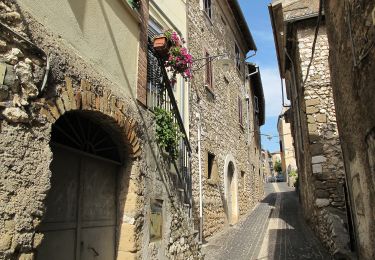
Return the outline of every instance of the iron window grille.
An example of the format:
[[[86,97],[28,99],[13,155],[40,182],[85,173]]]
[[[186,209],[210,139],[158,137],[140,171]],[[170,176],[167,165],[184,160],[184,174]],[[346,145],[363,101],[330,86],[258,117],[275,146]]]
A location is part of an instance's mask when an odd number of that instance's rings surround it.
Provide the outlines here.
[[[212,5],[211,0],[204,0],[204,10],[209,18],[211,19],[212,17]]]

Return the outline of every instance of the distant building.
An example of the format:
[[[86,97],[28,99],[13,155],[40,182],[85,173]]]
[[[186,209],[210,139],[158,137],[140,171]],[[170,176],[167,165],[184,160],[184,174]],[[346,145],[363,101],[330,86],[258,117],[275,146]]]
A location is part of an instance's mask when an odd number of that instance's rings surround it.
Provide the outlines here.
[[[288,178],[288,173],[293,170],[297,169],[295,156],[293,144],[293,138],[292,136],[290,123],[288,122],[287,121],[289,115],[288,111],[290,110],[283,108],[282,113],[279,117],[278,120],[278,124],[277,124],[279,136],[280,144],[280,152],[281,156],[282,170],[285,175],[286,179]]]
[[[261,154],[262,164],[263,176],[265,181],[267,181],[271,179],[271,177],[274,177],[273,166],[272,158],[270,153],[267,150],[263,150],[262,148]]]
[[[192,158],[193,191],[195,219],[195,224],[203,233],[202,238],[206,239],[216,234],[228,225],[237,223],[241,217],[248,213],[263,195],[260,155],[260,142],[259,129],[264,123],[264,98],[259,68],[253,64],[245,63],[245,56],[250,51],[255,51],[256,47],[251,34],[237,0],[201,1],[187,1],[188,7],[188,40],[191,53],[198,60],[194,65],[195,71],[190,90],[190,113],[192,117],[190,121],[190,140],[194,151],[199,151]],[[201,173],[202,189],[200,190],[200,173]],[[203,212],[199,212],[202,206]]]

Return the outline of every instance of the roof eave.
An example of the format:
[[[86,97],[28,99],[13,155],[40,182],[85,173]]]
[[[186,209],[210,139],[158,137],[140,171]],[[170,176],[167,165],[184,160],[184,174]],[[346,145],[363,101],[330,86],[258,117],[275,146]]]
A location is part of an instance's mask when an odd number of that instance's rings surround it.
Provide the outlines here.
[[[227,0],[231,9],[234,14],[234,18],[236,19],[237,23],[241,30],[244,35],[244,37],[246,44],[247,50],[245,51],[257,51],[257,49],[256,45],[249,28],[241,8],[238,2],[238,0]]]

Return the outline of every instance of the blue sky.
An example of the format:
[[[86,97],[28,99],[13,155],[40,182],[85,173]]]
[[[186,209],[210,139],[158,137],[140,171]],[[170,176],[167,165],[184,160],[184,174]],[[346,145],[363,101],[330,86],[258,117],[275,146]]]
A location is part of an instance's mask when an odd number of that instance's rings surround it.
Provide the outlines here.
[[[256,56],[249,59],[248,61],[253,62],[259,65],[262,79],[266,103],[266,120],[265,124],[261,129],[262,134],[276,136],[269,140],[264,136],[262,136],[262,147],[271,151],[279,151],[279,143],[277,128],[277,120],[281,110],[281,100],[280,79],[271,25],[268,9],[268,5],[272,0],[239,0],[242,9],[258,49]]]

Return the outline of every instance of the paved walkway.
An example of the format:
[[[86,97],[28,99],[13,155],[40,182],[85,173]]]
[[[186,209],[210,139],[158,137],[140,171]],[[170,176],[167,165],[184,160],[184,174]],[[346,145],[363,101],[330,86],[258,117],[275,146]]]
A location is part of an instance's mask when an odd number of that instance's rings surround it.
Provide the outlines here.
[[[306,225],[304,221],[296,193],[284,183],[267,183],[265,187],[266,196],[252,212],[241,222],[213,238],[203,247],[203,251],[206,255],[205,259],[210,260],[229,260],[272,259],[284,260],[303,259],[331,259],[312,232]]]

